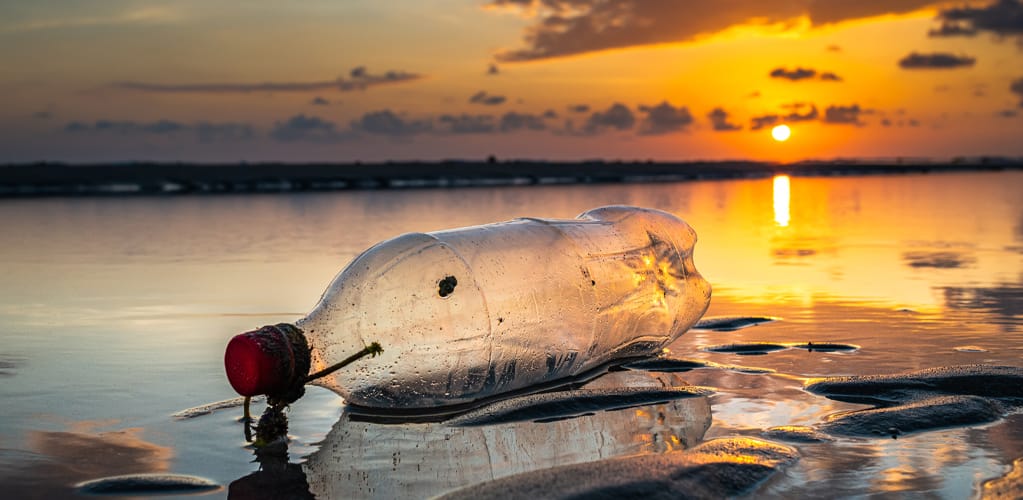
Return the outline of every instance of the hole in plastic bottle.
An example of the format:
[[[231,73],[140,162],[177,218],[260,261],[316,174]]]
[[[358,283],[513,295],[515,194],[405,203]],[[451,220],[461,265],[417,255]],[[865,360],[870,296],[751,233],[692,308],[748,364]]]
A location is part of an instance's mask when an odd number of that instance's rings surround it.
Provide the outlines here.
[[[457,279],[453,276],[447,276],[441,280],[440,280],[438,284],[439,288],[438,292],[440,297],[446,297],[450,295],[454,290],[457,284]]]

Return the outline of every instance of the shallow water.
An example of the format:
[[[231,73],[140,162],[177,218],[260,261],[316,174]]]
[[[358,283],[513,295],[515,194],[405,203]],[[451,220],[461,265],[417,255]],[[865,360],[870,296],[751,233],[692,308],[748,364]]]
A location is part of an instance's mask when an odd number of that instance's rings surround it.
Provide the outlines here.
[[[779,320],[730,331],[693,330],[669,347],[672,355],[707,367],[668,374],[638,372],[594,381],[602,387],[640,386],[653,376],[715,389],[713,395],[564,418],[463,427],[428,424],[388,425],[350,418],[336,395],[315,387],[291,409],[291,466],[270,483],[349,495],[426,497],[510,474],[641,453],[665,453],[719,437],[760,437],[776,426],[820,426],[830,414],[870,407],[830,399],[802,390],[805,378],[889,373],[961,364],[1023,365],[1023,173],[772,179],[656,184],[391,191],[280,195],[0,200],[3,243],[0,247],[0,402],[0,489],[17,497],[73,496],[72,484],[101,477],[138,473],[192,474],[211,479],[223,486],[205,495],[226,498],[232,481],[249,477],[260,467],[244,444],[236,408],[188,419],[170,417],[180,410],[234,396],[222,372],[223,347],[232,334],[265,324],[296,319],[309,310],[332,277],[361,250],[382,239],[407,231],[427,231],[529,216],[568,217],[602,204],[631,204],[669,210],[697,229],[696,266],[715,288],[708,316],[776,316]],[[971,497],[985,481],[1008,475],[1014,460],[1023,457],[1023,415],[1014,412],[994,422],[892,436],[840,437],[814,442],[791,442],[800,458],[759,486],[758,497],[828,497],[910,492],[945,498]],[[760,343],[783,347],[761,354],[717,347]],[[850,345],[855,349],[825,351],[796,347],[810,343]]]

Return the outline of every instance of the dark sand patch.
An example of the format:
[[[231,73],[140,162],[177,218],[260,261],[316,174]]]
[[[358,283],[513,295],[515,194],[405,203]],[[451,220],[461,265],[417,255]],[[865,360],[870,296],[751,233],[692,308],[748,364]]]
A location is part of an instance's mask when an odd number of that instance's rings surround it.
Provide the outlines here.
[[[716,317],[704,317],[695,324],[691,329],[719,331],[727,332],[771,322],[780,321],[782,318],[772,317],[718,316]]]
[[[761,355],[788,349],[792,348],[799,349],[803,349],[812,352],[851,352],[861,349],[857,345],[841,343],[823,342],[808,342],[800,343],[796,342],[788,343],[764,342],[753,342],[749,343],[742,343],[711,346],[704,347],[703,350],[711,352],[739,354],[740,355]]]
[[[622,367],[632,370],[641,370],[651,372],[671,373],[672,372],[684,372],[696,369],[707,368],[727,370],[750,374],[757,374],[776,373],[775,369],[728,364],[722,364],[709,361],[684,359],[665,356],[644,360],[627,363]]]
[[[685,398],[705,396],[713,393],[711,389],[695,386],[682,387],[651,388],[643,387],[623,387],[615,389],[582,389],[530,395],[501,401],[463,414],[448,421],[449,426],[474,426],[523,421],[551,421],[579,416],[599,411],[614,410],[659,403]]]
[[[819,428],[824,432],[834,435],[857,437],[888,437],[897,438],[901,435],[952,427],[978,425],[996,421],[1004,415],[1004,410],[997,402],[978,396],[945,395],[919,400],[908,404],[843,413],[830,416]]]
[[[831,397],[854,396],[882,397],[888,395],[895,395],[897,400],[905,399],[906,391],[926,391],[938,393],[981,396],[1023,398],[1023,368],[1007,366],[971,365],[932,368],[889,375],[876,375],[820,378],[808,380],[804,388],[810,392]]]
[[[823,342],[819,343],[812,342],[800,343],[787,344],[790,348],[803,349],[813,352],[852,352],[860,349],[860,346],[851,344]]]
[[[755,342],[753,343],[743,343],[720,345],[704,347],[704,351],[720,353],[729,353],[743,355],[762,355],[777,351],[788,349],[788,345],[768,342]]]
[[[791,447],[751,438],[724,438],[705,442],[691,449],[660,454],[615,458],[594,462],[564,466],[515,475],[470,486],[445,495],[444,499],[509,498],[643,498],[658,499],[731,497],[751,492],[764,480],[798,459],[798,452]]]
[[[881,375],[811,379],[804,385],[806,390],[835,400],[875,404],[875,408],[835,414],[827,418],[819,429],[830,434],[861,437],[898,436],[905,434],[950,427],[978,425],[996,421],[1003,417],[1009,409],[1023,405],[1023,368],[1004,366],[967,365],[926,369],[891,375]]]
[[[767,429],[762,434],[764,438],[789,442],[802,443],[817,443],[834,441],[834,439],[828,435],[819,431],[812,427],[802,426],[780,426]]]
[[[102,495],[140,495],[190,493],[219,489],[220,485],[208,479],[195,476],[175,474],[134,474],[115,476],[92,480],[77,484],[78,491],[85,494]]]

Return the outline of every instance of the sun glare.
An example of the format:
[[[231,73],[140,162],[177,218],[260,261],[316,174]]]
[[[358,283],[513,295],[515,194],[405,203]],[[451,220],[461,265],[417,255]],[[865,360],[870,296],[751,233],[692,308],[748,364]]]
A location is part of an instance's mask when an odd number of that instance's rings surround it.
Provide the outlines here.
[[[772,136],[775,140],[779,142],[783,142],[789,139],[791,132],[790,128],[786,125],[782,124],[774,127],[771,132]]]

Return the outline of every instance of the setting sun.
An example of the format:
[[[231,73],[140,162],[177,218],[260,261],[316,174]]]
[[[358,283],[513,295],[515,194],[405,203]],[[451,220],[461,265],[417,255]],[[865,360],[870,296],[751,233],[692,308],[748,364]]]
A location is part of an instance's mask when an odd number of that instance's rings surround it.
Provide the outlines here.
[[[791,133],[791,129],[786,125],[782,124],[774,127],[771,132],[772,136],[776,141],[781,142],[787,141],[790,137]]]

